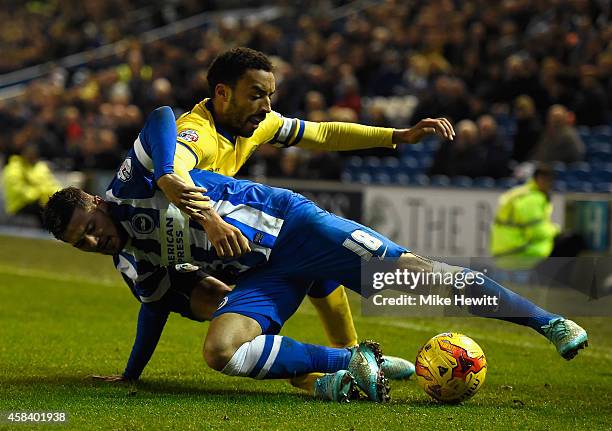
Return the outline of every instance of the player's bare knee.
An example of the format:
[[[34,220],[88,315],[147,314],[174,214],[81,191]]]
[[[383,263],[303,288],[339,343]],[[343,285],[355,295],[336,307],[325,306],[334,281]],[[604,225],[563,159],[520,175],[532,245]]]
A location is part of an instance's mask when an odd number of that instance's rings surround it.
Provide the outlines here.
[[[204,358],[207,364],[213,369],[227,373],[226,367],[233,357],[239,348],[261,334],[261,329],[258,323],[253,319],[240,315],[232,313],[227,313],[214,318],[210,324],[209,329],[204,345]]]
[[[203,353],[205,362],[209,367],[218,371],[222,371],[230,360],[239,346],[233,346],[228,343],[218,342],[221,340],[210,340],[208,336],[204,344],[204,349]]]

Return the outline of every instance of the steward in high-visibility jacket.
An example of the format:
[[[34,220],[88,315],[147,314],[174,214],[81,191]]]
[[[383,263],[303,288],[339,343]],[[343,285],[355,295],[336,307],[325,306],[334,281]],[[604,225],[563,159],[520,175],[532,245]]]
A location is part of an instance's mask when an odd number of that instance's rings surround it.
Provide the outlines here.
[[[553,176],[549,168],[537,168],[533,178],[523,185],[514,188],[504,193],[499,199],[499,204],[491,230],[491,252],[497,266],[503,269],[530,269],[550,255],[553,249],[555,237],[560,233],[560,227],[551,221],[553,207],[548,194],[552,186]]]
[[[5,204],[5,209],[8,214],[15,214],[19,213],[24,209],[33,205],[40,207],[46,203],[51,195],[60,188],[60,186],[45,162],[38,159],[38,150],[33,146],[28,146],[23,150],[21,155],[12,155],[9,160],[2,173],[3,181]]]

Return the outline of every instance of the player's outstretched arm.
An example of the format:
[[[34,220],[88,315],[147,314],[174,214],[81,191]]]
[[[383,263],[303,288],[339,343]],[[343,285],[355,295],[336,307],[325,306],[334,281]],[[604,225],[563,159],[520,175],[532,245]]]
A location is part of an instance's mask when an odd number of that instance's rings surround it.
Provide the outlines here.
[[[168,310],[160,310],[161,307],[156,307],[143,303],[139,312],[136,336],[134,344],[127,364],[124,373],[120,375],[92,375],[91,379],[113,383],[133,381],[138,380],[153,354],[159,341],[169,314]]]
[[[154,167],[154,172],[157,183],[170,202],[190,217],[202,225],[218,255],[223,258],[239,256],[250,251],[247,239],[238,229],[227,223],[211,208],[208,197],[204,195],[206,189],[195,185],[188,173],[187,166],[194,166],[193,160],[188,159],[192,157],[188,151],[181,151],[176,146],[177,133],[174,115],[169,107],[163,107],[155,110],[148,118],[143,131],[143,137],[150,146]],[[175,167],[175,161],[179,162]]]
[[[187,172],[194,166],[187,166],[190,160],[186,157],[181,157],[175,168],[176,140],[177,136],[174,113],[170,107],[163,106],[156,109],[149,115],[141,133],[140,138],[150,150],[155,180],[170,202],[189,215],[210,208],[209,198],[203,194],[207,189],[194,186]]]
[[[284,144],[275,142],[275,145],[287,146],[296,145],[302,148],[335,151],[355,150],[379,147],[394,147],[399,144],[416,144],[424,137],[431,134],[437,135],[444,139],[453,140],[455,133],[450,122],[446,118],[428,119],[420,120],[414,127],[403,129],[396,129],[368,126],[352,123],[330,122],[315,123],[311,122],[304,122],[303,135],[297,134],[295,138],[289,140]],[[295,127],[296,130],[302,130]]]
[[[169,311],[160,309],[161,307],[157,307],[143,302],[139,312],[135,342],[123,375],[125,380],[137,380],[140,376],[148,363],[154,352],[158,343],[169,315]]]

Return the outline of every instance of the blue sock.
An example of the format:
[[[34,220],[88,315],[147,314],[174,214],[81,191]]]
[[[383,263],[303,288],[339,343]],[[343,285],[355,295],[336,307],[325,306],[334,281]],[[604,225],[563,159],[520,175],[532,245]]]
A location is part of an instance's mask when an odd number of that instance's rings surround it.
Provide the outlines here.
[[[487,295],[498,297],[498,306],[469,306],[468,309],[470,313],[478,316],[499,319],[531,327],[543,335],[542,326],[548,324],[550,320],[561,316],[549,312],[539,307],[527,299],[505,288],[484,274],[480,273],[484,282],[482,285],[475,283],[468,284],[462,292],[468,297],[478,298]],[[463,273],[473,272],[470,269],[464,269]]]
[[[301,343],[287,337],[274,335],[260,335],[251,341],[242,345],[236,352],[222,372],[229,375],[249,376],[258,379],[265,379],[288,378],[303,374],[314,372],[330,373],[347,368],[352,353],[346,348],[333,348],[311,344]]]

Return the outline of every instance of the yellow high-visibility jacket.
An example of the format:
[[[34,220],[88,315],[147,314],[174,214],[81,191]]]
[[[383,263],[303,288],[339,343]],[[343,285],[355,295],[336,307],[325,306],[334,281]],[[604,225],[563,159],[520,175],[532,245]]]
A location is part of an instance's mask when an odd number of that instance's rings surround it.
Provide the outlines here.
[[[9,160],[3,171],[3,183],[5,202],[5,209],[8,214],[14,214],[24,207],[38,201],[42,206],[46,203],[51,195],[60,188],[55,178],[45,162],[39,161],[32,165],[25,161],[23,157],[19,155],[12,155]]]
[[[553,208],[548,196],[540,190],[533,179],[522,185],[509,190],[500,197],[495,219],[492,225],[490,241],[491,252],[498,266],[505,269],[529,269],[550,255],[554,245],[554,238],[559,232],[559,228],[551,219]]]

